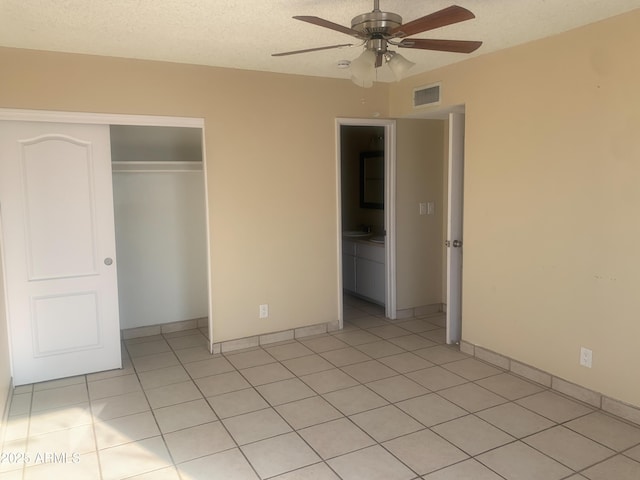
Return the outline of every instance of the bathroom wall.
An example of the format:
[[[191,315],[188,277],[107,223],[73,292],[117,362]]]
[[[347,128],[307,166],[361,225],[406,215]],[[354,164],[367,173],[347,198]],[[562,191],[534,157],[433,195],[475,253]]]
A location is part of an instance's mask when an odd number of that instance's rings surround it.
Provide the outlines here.
[[[114,197],[120,314],[121,329],[153,325],[207,317],[208,307],[204,176],[202,168],[201,130],[157,127],[111,126]]]

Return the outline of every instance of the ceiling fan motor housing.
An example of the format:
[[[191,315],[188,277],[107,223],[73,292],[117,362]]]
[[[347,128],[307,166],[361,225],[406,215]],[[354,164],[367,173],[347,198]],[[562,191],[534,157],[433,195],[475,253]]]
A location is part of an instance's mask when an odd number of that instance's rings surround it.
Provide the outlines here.
[[[398,14],[377,10],[373,10],[375,11],[356,16],[352,20],[352,29],[362,34],[362,38],[367,39],[366,48],[379,54],[383,54],[387,52],[387,39],[391,30],[403,24],[402,19]]]
[[[351,24],[351,28],[356,31],[361,32],[365,38],[378,36],[382,37],[387,36],[390,31],[398,26],[402,25],[402,17],[394,13],[378,11],[371,12],[359,15],[353,18]]]

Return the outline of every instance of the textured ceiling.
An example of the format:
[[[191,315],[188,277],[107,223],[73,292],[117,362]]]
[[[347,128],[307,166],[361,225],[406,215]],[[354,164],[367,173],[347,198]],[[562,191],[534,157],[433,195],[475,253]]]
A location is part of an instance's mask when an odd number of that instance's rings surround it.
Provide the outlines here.
[[[354,47],[282,57],[272,57],[271,53],[345,43],[357,43],[357,39],[341,33],[292,19],[292,15],[314,15],[348,27],[353,17],[373,10],[373,0],[51,0],[0,0],[0,46],[146,59],[326,77],[349,78],[349,71],[337,68],[338,60],[352,60],[360,54],[361,48]],[[484,41],[483,46],[471,55],[404,49],[400,50],[404,56],[417,64],[410,73],[415,74],[465,59],[551,35],[635,9],[640,7],[640,0],[384,0],[380,0],[381,10],[399,14],[406,22],[457,3],[475,13],[477,18],[414,36],[418,38],[440,38]],[[391,81],[388,68],[379,68],[378,81]]]

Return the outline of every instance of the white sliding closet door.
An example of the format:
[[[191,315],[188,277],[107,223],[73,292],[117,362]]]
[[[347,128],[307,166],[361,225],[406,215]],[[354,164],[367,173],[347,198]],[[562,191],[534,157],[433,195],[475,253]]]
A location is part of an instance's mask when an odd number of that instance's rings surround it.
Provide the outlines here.
[[[120,345],[109,129],[107,125],[60,124],[45,122],[21,122],[1,121],[0,126],[0,203],[3,219],[6,284],[14,384],[18,385],[121,367]]]

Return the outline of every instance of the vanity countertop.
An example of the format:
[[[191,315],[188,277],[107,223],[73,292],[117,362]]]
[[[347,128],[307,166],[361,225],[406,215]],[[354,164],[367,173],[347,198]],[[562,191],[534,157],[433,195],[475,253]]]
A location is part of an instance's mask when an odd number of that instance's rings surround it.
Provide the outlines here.
[[[353,241],[351,242],[366,244],[380,247],[384,247],[385,243],[384,239],[385,237],[381,235],[369,234],[359,236],[343,235],[343,241]]]

